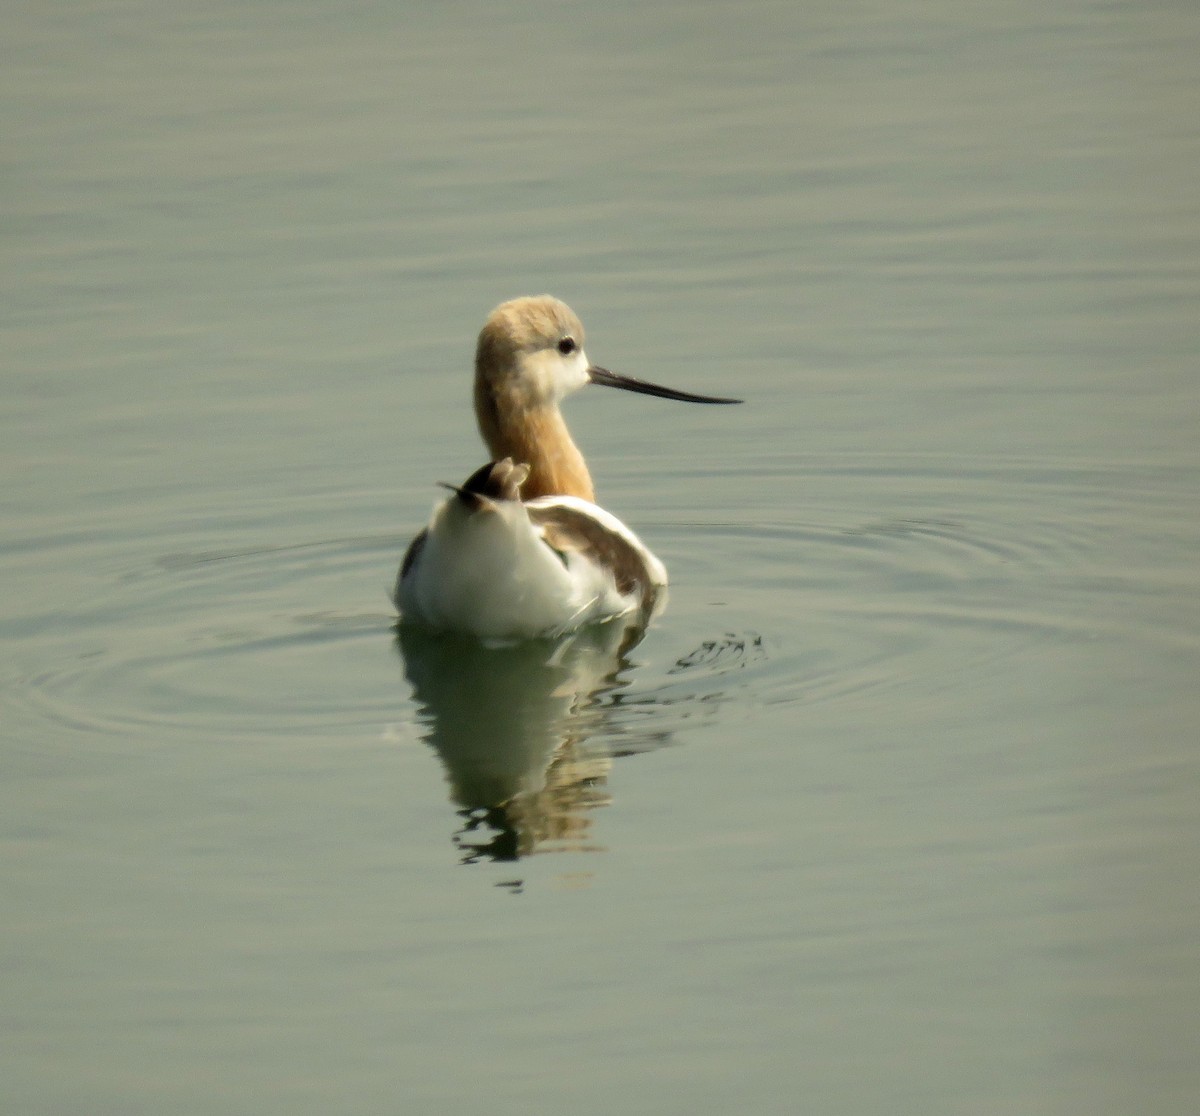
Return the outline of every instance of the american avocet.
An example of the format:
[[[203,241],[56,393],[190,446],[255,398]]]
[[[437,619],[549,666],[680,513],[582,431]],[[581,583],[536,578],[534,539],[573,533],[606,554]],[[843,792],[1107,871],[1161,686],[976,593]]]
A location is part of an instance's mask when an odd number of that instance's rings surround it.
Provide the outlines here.
[[[667,581],[666,568],[620,520],[595,504],[591,476],[558,408],[563,397],[590,382],[679,401],[734,404],[737,400],[696,395],[621,376],[588,362],[580,320],[563,302],[549,296],[519,298],[499,305],[480,331],[476,350],[474,400],[479,429],[494,460],[475,472],[436,509],[428,526],[416,536],[403,559],[393,597],[403,617],[437,628],[468,632],[488,641],[559,635],[590,623],[626,616],[632,623],[648,618]]]

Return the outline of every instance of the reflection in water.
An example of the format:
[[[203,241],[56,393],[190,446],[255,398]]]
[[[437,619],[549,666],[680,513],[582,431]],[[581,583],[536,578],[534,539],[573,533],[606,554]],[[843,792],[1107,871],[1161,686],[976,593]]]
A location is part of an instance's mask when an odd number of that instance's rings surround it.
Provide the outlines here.
[[[625,684],[618,676],[630,665],[625,657],[642,634],[612,622],[575,632],[558,640],[540,640],[504,647],[487,647],[471,637],[400,625],[397,638],[406,674],[429,730],[426,740],[437,750],[465,825],[454,837],[465,862],[516,860],[537,850],[588,850],[589,811],[610,801],[604,786],[611,760],[610,750],[587,746],[587,739],[601,729],[614,705],[604,698]]]

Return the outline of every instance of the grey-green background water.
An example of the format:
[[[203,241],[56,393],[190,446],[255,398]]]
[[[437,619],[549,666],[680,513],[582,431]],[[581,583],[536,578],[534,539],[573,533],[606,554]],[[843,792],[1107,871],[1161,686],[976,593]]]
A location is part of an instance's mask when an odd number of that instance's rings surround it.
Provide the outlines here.
[[[725,3],[129,3],[10,4],[0,45],[2,324],[0,699],[0,1105],[6,1112],[1191,1113],[1199,1035],[1200,657],[1199,16],[1188,3]],[[567,405],[605,504],[639,531],[672,570],[671,606],[611,679],[539,691],[519,662],[493,693],[457,694],[435,657],[416,696],[384,592],[437,490],[483,461],[467,400],[473,333],[498,300],[548,290],[583,316],[594,361],[687,390],[744,395],[741,409],[700,409],[592,390]],[[467,804],[496,763],[536,792],[520,842]]]

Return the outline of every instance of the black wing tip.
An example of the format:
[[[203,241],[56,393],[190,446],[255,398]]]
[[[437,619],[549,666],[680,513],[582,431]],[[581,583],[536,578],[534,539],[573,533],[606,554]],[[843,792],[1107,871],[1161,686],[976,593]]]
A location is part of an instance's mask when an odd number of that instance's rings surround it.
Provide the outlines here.
[[[530,467],[524,464],[514,464],[511,458],[505,458],[482,465],[460,486],[442,482],[438,482],[444,487],[455,493],[463,503],[473,510],[490,506],[499,501],[520,501],[520,488],[529,475]]]

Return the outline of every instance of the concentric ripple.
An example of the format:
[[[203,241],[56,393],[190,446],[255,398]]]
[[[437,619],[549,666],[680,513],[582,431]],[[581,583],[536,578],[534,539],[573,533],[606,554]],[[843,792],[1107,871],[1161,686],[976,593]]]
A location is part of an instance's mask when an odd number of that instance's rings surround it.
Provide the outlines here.
[[[379,724],[394,716],[395,692],[366,682],[373,666],[381,681],[394,676],[385,649],[393,619],[384,607],[375,612],[344,609],[296,610],[297,599],[338,601],[339,585],[376,581],[380,586],[376,600],[383,605],[382,578],[374,567],[380,558],[381,541],[356,539],[286,547],[250,548],[228,553],[166,554],[149,564],[120,570],[111,581],[110,594],[76,616],[77,627],[39,645],[56,659],[9,680],[7,700],[14,710],[73,730],[114,735],[192,733],[207,735],[337,734]]]
[[[740,687],[748,704],[846,699],[933,675],[947,687],[969,686],[1002,660],[1058,644],[1111,638],[1195,646],[1195,628],[1166,604],[1195,575],[1187,569],[1163,571],[1159,551],[1171,532],[1186,532],[1187,479],[1156,470],[1124,477],[1123,488],[1107,469],[1021,461],[980,464],[969,475],[924,459],[817,463],[798,457],[787,467],[706,479],[717,507],[737,507],[737,519],[695,528],[681,524],[662,547],[676,583],[709,585],[709,605],[726,617],[736,612],[739,631],[752,631],[758,653],[726,684]],[[679,665],[711,663],[715,680],[724,654],[718,641],[700,635],[695,646],[680,651]],[[666,670],[657,691],[663,698],[698,681],[678,666]],[[695,533],[706,535],[705,545],[695,546]]]
[[[1006,461],[979,464],[968,476],[935,460],[814,462],[798,455],[700,479],[708,506],[627,512],[672,571],[669,608],[609,684],[592,696],[598,734],[613,753],[661,746],[691,726],[767,704],[849,700],[933,676],[949,687],[967,687],[1004,659],[1057,644],[1102,639],[1195,647],[1196,619],[1177,608],[1196,574],[1160,561],[1160,542],[1187,530],[1188,478],[1153,470],[1116,479],[1101,467]],[[332,736],[397,730],[419,737],[419,719],[396,654],[385,589],[404,538],[371,535],[290,545],[180,548],[110,537],[86,599],[19,612],[5,623],[14,653],[2,688],[6,716],[48,722],[65,731],[120,735]],[[14,551],[31,579],[42,565],[79,565],[79,536]]]

